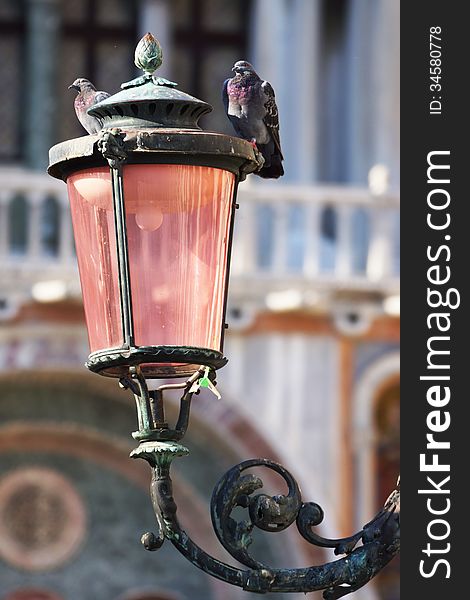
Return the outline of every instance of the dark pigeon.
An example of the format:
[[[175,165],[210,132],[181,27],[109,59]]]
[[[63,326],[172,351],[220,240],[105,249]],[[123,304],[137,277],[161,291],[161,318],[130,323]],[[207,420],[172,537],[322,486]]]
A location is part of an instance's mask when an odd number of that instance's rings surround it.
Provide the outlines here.
[[[79,92],[74,101],[74,108],[79,121],[89,134],[93,134],[98,133],[101,129],[101,123],[97,118],[87,114],[87,110],[97,103],[103,101],[111,95],[103,91],[96,91],[95,87],[88,79],[82,78],[77,78],[69,87],[69,89],[74,89]]]
[[[243,61],[237,61],[232,69],[236,73],[234,77],[225,81],[223,89],[223,99],[226,112],[237,134],[242,138],[254,143],[264,159],[263,167],[255,173],[264,178],[278,178],[284,174],[282,163],[284,159],[282,155],[279,132],[279,120],[274,91],[269,82],[261,80],[250,63]]]

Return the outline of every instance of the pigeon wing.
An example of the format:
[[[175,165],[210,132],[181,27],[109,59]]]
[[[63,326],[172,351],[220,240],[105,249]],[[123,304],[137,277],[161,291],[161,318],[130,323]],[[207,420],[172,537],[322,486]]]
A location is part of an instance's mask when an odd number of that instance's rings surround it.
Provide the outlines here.
[[[105,100],[110,97],[110,94],[104,91],[98,91],[94,94],[91,106],[90,105],[86,112],[86,116],[83,117],[83,122],[79,116],[80,121],[88,133],[92,134],[97,133],[102,129],[102,119],[88,114],[88,111],[92,109],[95,105]]]
[[[275,94],[270,82],[264,81],[261,86],[261,88],[266,96],[266,100],[264,105],[266,109],[266,113],[263,120],[270,133],[276,147],[279,152],[281,160],[283,159],[280,142],[279,127],[279,118],[278,109],[275,100]]]
[[[110,97],[110,94],[104,91],[97,91],[95,95],[94,103],[98,103]]]

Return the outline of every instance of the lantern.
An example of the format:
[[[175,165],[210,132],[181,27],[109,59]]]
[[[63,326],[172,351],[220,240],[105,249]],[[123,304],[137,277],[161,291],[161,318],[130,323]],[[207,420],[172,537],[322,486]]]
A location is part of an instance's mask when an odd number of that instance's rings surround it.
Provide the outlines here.
[[[252,144],[238,138],[202,131],[198,125],[199,118],[211,110],[210,105],[174,88],[176,84],[152,74],[159,62],[152,61],[158,42],[149,33],[136,49],[136,64],[148,69],[144,75],[122,86],[122,91],[93,106],[89,113],[101,122],[102,133],[60,143],[51,149],[49,173],[67,181],[91,355],[87,363],[88,368],[103,375],[123,377],[131,366],[139,365],[145,378],[190,377],[202,364],[216,370],[227,362],[223,355],[223,333],[236,192],[239,180],[258,166]]]
[[[168,538],[180,553],[207,574],[252,592],[307,592],[324,589],[327,598],[338,598],[362,586],[399,551],[399,488],[393,492],[382,510],[361,531],[345,539],[325,539],[311,530],[323,520],[323,510],[315,503],[303,502],[298,484],[284,467],[267,459],[246,460],[229,470],[220,480],[212,494],[211,515],[215,533],[227,552],[244,567],[228,565],[204,552],[181,527],[177,518],[170,474],[171,461],[190,452],[179,443],[187,429],[192,396],[205,386],[215,392],[214,371],[224,365],[223,338],[232,234],[238,182],[261,166],[256,149],[246,140],[200,130],[198,120],[212,109],[209,105],[175,89],[176,84],[152,74],[161,62],[161,48],[150,33],[137,45],[135,63],[145,74],[122,86],[123,90],[88,109],[103,127],[100,133],[61,143],[51,148],[49,174],[67,182],[91,353],[87,365],[92,371],[119,379],[123,387],[131,389],[136,399],[139,430],[132,434],[140,443],[130,456],[147,460],[152,469],[151,495],[158,526],[157,533],[148,532],[141,537],[146,550],[157,550]],[[282,531],[294,523],[306,541],[348,556],[318,567],[287,569],[266,566],[248,553],[254,527],[271,532]],[[277,473],[287,484],[287,493],[270,496],[254,493],[263,485],[260,478],[244,471],[261,466]],[[165,419],[163,392],[169,388],[183,390],[177,424],[171,429]],[[150,391],[146,379],[184,377],[187,381],[162,384]],[[249,518],[237,522],[237,511],[247,509]]]

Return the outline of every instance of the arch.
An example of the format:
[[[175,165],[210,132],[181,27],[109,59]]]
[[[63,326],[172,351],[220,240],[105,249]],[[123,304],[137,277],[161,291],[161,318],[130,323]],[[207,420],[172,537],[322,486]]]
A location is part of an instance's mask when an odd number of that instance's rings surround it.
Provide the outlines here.
[[[393,351],[374,361],[364,372],[357,383],[353,397],[353,449],[356,461],[356,486],[355,490],[356,520],[356,526],[360,527],[367,522],[371,514],[376,514],[378,500],[375,482],[376,464],[376,441],[375,428],[377,403],[384,391],[399,381],[400,361],[400,355],[398,351]],[[380,596],[377,585],[372,585],[363,589],[364,600],[379,600]]]
[[[400,363],[400,353],[396,350],[380,358],[367,368],[356,385],[353,400],[353,445],[357,467],[356,475],[357,483],[356,504],[357,508],[356,515],[356,525],[361,526],[367,521],[371,514],[376,514],[376,497],[374,483],[374,444],[375,440],[374,431],[374,410],[375,402],[381,390],[399,377]]]
[[[0,426],[0,454],[7,452],[27,453],[33,456],[37,453],[59,454],[93,462],[118,474],[143,491],[147,493],[150,480],[150,471],[144,461],[129,461],[129,452],[134,444],[128,444],[116,438],[73,423],[30,423],[22,421]],[[179,508],[178,515],[183,528],[187,528],[196,539],[201,541],[207,552],[217,556],[220,550],[212,530],[209,513],[199,494],[190,483],[174,473],[172,477],[175,488],[175,497]],[[218,581],[208,577],[208,582],[216,599],[225,600],[224,589]],[[238,596],[229,595],[230,599]],[[43,600],[50,600],[47,595]],[[27,595],[24,600],[30,600]],[[13,595],[12,600],[17,598]]]
[[[383,502],[395,485],[400,466],[399,424],[400,412],[400,391],[398,378],[392,376],[381,388],[376,395],[374,410],[374,425],[376,433],[375,446],[375,465],[378,501]]]
[[[376,479],[376,492],[380,501],[384,501],[394,486],[400,466],[399,421],[400,396],[399,383],[396,377],[391,377],[381,388],[376,395],[374,410],[374,421],[376,436],[374,452]],[[400,563],[399,556],[382,570],[375,581],[378,597],[382,600],[395,600],[399,599]]]
[[[129,440],[99,431],[93,424],[53,421],[35,423],[22,416],[0,427],[0,453],[15,450],[32,453],[36,451],[69,453],[75,457],[98,462],[103,466],[116,472],[147,492],[149,482],[149,468],[143,461],[128,461],[129,452],[134,445],[129,434]],[[240,460],[259,456],[280,460],[276,453],[249,421],[228,403],[215,402],[208,394],[194,397],[189,436],[198,439],[198,444],[208,442],[216,456],[224,456],[234,464]],[[42,384],[52,387],[57,394],[61,385],[75,387],[88,395],[128,406],[130,411],[134,410],[132,394],[119,389],[116,381],[74,370],[36,372],[23,370],[20,379],[17,372],[0,374],[0,381],[3,387],[8,383],[16,387],[21,380],[27,386],[36,389]],[[220,549],[211,526],[209,507],[198,491],[196,500],[193,486],[178,476],[179,468],[177,463],[174,470],[175,498],[179,507],[178,513],[183,527],[213,556],[220,556]],[[279,555],[278,544],[288,548],[287,554],[292,562],[300,565],[324,563],[323,551],[305,542],[293,527],[273,540],[272,552]],[[266,484],[276,494],[284,491],[276,475],[265,469],[261,476]],[[229,597],[225,584],[213,579],[215,597],[236,598],[239,590],[234,588]],[[176,395],[168,403],[167,417],[171,424],[176,418],[179,401]],[[192,445],[192,453],[197,449]]]

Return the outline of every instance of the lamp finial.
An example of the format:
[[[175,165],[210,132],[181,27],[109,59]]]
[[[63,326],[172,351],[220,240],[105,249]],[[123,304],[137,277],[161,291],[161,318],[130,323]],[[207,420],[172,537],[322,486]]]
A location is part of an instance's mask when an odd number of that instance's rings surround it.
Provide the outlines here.
[[[150,82],[157,86],[176,87],[177,83],[168,80],[162,77],[155,76],[154,73],[161,65],[163,61],[163,53],[162,48],[159,42],[152,33],[148,32],[140,40],[136,47],[134,57],[134,62],[137,67],[145,72],[144,74],[131,81],[122,84],[120,88],[124,89],[131,88],[140,86]]]
[[[161,66],[163,59],[163,54],[161,46],[158,40],[149,31],[142,38],[137,45],[135,51],[135,65],[146,73],[151,74]]]

